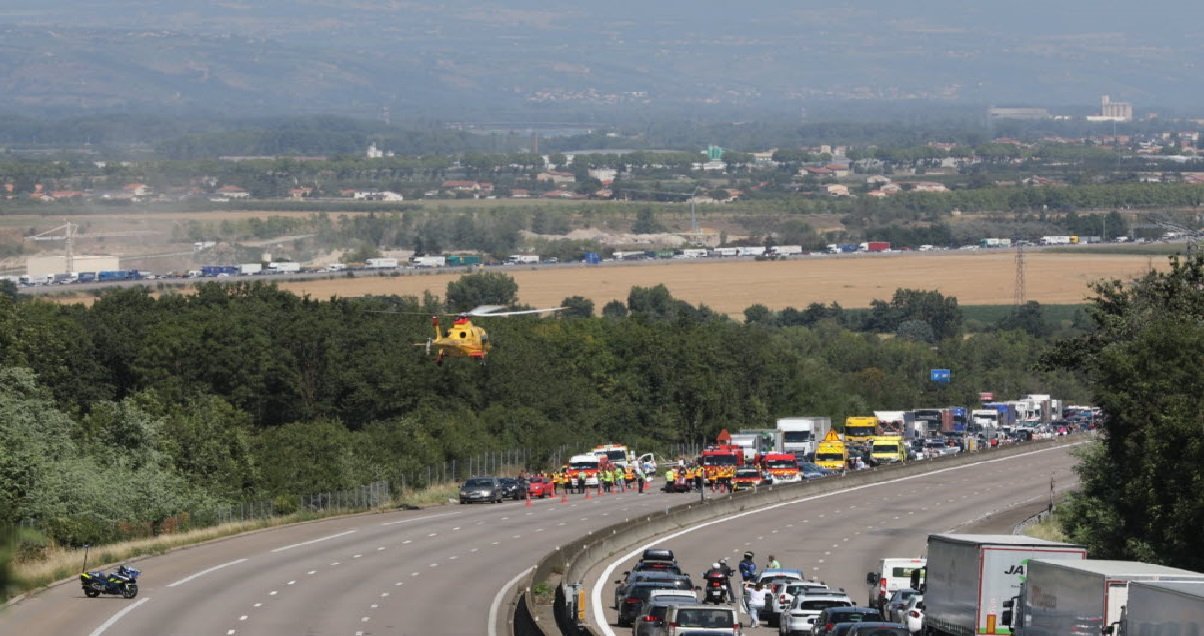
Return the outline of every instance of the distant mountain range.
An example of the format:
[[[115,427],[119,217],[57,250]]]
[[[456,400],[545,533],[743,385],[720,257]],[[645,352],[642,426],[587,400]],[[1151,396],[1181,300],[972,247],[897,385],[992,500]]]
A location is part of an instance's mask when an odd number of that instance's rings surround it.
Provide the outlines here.
[[[984,2],[957,0],[818,2],[807,0],[763,0],[753,3],[722,3],[705,0],[614,0],[604,3],[558,3],[530,0],[251,0],[205,3],[188,0],[7,0],[0,9],[0,110],[39,114],[111,111],[244,115],[323,112],[376,117],[431,116],[489,121],[536,121],[562,113],[617,113],[798,112],[813,103],[847,100],[1094,107],[1102,93],[1133,102],[1137,111],[1168,108],[1191,113],[1204,95],[1204,42],[1195,31],[1204,10],[1190,3],[1155,2],[1118,4],[1084,0]]]

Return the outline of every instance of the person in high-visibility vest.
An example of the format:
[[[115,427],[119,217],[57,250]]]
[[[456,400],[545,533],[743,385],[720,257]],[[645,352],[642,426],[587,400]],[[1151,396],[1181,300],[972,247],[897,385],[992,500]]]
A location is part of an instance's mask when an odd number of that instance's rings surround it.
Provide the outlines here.
[[[625,477],[622,467],[616,465],[612,473],[612,479],[619,492],[624,492],[626,488]]]
[[[604,468],[599,471],[598,475],[599,485],[599,491],[604,491],[609,493],[611,490],[612,473],[607,469]]]

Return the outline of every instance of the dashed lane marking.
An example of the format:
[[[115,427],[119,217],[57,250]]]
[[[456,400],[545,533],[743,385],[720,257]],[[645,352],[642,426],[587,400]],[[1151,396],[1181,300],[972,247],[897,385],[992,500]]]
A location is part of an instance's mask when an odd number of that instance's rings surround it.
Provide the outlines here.
[[[148,596],[120,610],[91,632],[90,636],[99,636],[115,624],[122,618],[133,610],[151,600]]]
[[[244,558],[233,561],[217,565],[193,574],[184,578],[167,585],[166,587],[177,587],[202,576],[224,568],[245,562],[249,559]]]
[[[329,540],[355,533],[355,529],[307,541],[275,548],[270,552],[275,553],[280,552]]]

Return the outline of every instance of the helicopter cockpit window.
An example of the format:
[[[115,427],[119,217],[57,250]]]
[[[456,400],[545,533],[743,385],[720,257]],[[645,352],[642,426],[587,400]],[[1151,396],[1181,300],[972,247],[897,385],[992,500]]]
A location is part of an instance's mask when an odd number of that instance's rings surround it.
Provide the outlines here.
[[[458,332],[458,338],[460,339],[464,339],[466,336],[466,332]]]

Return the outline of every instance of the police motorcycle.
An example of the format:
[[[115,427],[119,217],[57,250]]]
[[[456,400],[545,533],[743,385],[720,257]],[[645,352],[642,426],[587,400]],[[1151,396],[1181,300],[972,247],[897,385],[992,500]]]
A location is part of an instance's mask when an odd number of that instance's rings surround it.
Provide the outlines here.
[[[717,605],[725,603],[727,599],[728,583],[728,579],[721,571],[719,563],[715,563],[704,575],[704,580],[706,585],[702,602],[705,604],[715,604]]]
[[[103,571],[87,571],[86,567],[89,545],[85,545],[84,567],[80,575],[81,583],[84,594],[90,598],[96,598],[102,594],[119,595],[127,599],[133,599],[138,593],[137,577],[141,574],[140,570],[121,564],[115,571],[107,573]]]

